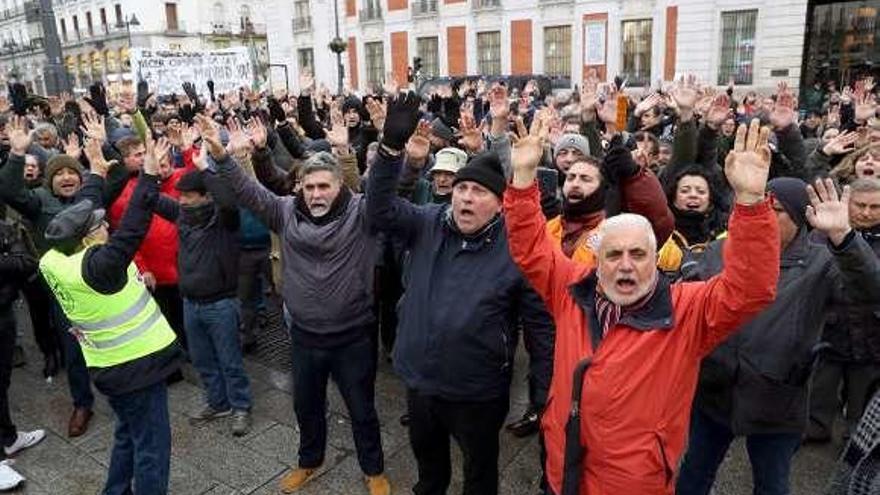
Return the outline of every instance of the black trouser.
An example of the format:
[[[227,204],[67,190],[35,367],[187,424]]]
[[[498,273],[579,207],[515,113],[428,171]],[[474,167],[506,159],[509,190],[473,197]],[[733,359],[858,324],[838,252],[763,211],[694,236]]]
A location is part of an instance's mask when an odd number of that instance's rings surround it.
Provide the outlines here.
[[[16,428],[11,419],[8,397],[13,361],[13,355],[16,339],[16,323],[14,313],[11,307],[0,308],[0,445],[9,446],[13,444],[17,438]],[[0,448],[0,458],[6,457]]]
[[[45,356],[56,356],[60,362],[62,346],[59,332],[53,326],[51,321],[52,301],[52,295],[42,276],[38,275],[22,287],[22,292],[27,302],[34,335],[38,347]]]
[[[238,298],[241,304],[241,316],[240,327],[244,344],[251,344],[256,342],[255,328],[260,304],[263,300],[264,283],[262,281],[270,269],[269,248],[260,248],[256,249],[241,249],[239,257],[238,286]]]
[[[162,313],[172,328],[181,346],[186,350],[187,346],[183,312],[183,301],[177,284],[171,285],[156,285],[153,296]]]
[[[455,439],[463,453],[464,461],[464,495],[496,495],[498,491],[499,434],[509,410],[509,396],[488,401],[470,402],[449,401],[433,396],[420,395],[417,391],[409,389],[407,396],[408,402],[410,443],[417,461],[418,469],[418,481],[412,491],[417,495],[445,495],[451,479],[450,436]]]
[[[833,424],[845,405],[847,428],[843,436],[844,440],[848,439],[858,423],[866,407],[880,382],[880,364],[845,362],[827,359],[823,361],[812,377],[812,386],[810,394],[810,422],[807,432],[809,438],[816,440],[831,438]]]

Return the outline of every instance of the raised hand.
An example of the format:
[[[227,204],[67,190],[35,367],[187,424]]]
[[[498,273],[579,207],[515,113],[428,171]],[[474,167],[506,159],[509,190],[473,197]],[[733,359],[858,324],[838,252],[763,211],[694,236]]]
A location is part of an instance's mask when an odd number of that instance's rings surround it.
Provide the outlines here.
[[[854,119],[859,122],[863,122],[876,116],[877,110],[877,103],[874,96],[870,91],[866,90],[866,85],[864,81],[859,81],[857,84],[857,88],[854,94],[855,107],[854,112],[855,112]],[[871,80],[870,85],[873,86],[873,81]]]
[[[4,114],[10,112],[11,108],[9,101],[6,96],[0,96],[0,113]]]
[[[823,179],[817,179],[814,185],[807,185],[807,193],[811,203],[806,209],[806,219],[816,229],[824,233],[835,246],[839,246],[851,230],[849,219],[849,203],[850,189],[848,185],[844,187],[842,195],[838,197],[837,191],[832,180],[827,178]]]
[[[727,119],[730,115],[730,103],[728,95],[723,93],[714,97],[710,107],[705,116],[706,124],[711,128],[717,130]]]
[[[476,123],[472,113],[461,112],[459,122],[461,137],[458,143],[466,149],[469,153],[477,153],[483,150],[484,144],[482,133]]]
[[[208,169],[209,165],[207,158],[208,154],[207,150],[207,146],[203,145],[193,157],[193,163],[197,170],[202,171]]]
[[[99,82],[94,82],[89,88],[90,97],[85,97],[85,99],[94,109],[100,115],[105,116],[109,114],[109,108],[107,102],[107,97],[106,90],[103,84]]]
[[[107,162],[103,154],[101,142],[94,139],[88,138],[85,140],[84,153],[88,161],[91,172],[96,174],[102,177],[106,177],[111,164]]]
[[[600,103],[597,107],[597,116],[606,126],[609,131],[613,132],[617,130],[617,95],[616,91],[607,93],[604,103]]]
[[[662,95],[654,93],[644,99],[636,105],[634,112],[636,116],[640,116],[658,105],[663,102],[664,99]]]
[[[84,125],[80,128],[84,136],[103,142],[107,141],[107,137],[104,118],[103,116],[89,113],[84,113],[82,117],[83,123]]]
[[[747,130],[745,123],[737,129],[734,147],[727,155],[725,163],[725,174],[735,194],[737,203],[749,205],[762,201],[764,197],[771,159],[771,154],[768,144],[770,129],[766,127],[761,127],[759,119],[753,119]]]
[[[826,143],[822,150],[825,155],[829,156],[838,155],[842,155],[853,151],[855,144],[859,139],[860,137],[859,133],[852,131],[844,131],[833,138]]]
[[[82,154],[82,150],[79,144],[78,136],[74,133],[70,133],[67,138],[67,139],[63,141],[64,153],[65,154],[79,160]],[[98,145],[100,149],[100,142]]]
[[[167,138],[161,137],[155,144],[154,153],[158,164],[160,165],[167,162],[170,163],[171,155],[171,144]]]
[[[769,118],[771,125],[777,130],[786,129],[795,122],[797,115],[794,109],[795,104],[793,95],[788,91],[788,87],[785,82],[781,82],[778,86],[777,98]]]
[[[222,144],[218,124],[208,117],[198,114],[195,118],[201,133],[203,145],[212,157],[217,161],[221,161],[225,159],[227,155],[226,150]]]
[[[144,174],[155,176],[159,176],[159,165],[160,161],[156,154],[156,144],[150,133],[148,132],[144,140],[145,151],[144,156],[144,160],[142,170]]]
[[[431,134],[430,124],[422,119],[419,123],[415,132],[407,142],[405,150],[409,165],[421,167],[426,163],[428,155],[430,151],[430,141],[427,137]]]
[[[407,141],[417,127],[420,113],[419,109],[421,102],[420,97],[414,92],[400,93],[387,104],[387,117],[383,127],[382,140],[381,145],[393,151],[402,151]]]
[[[7,124],[6,129],[12,153],[21,156],[25,155],[32,142],[32,132],[28,130],[27,119],[19,116],[12,116]]]
[[[250,139],[241,127],[238,122],[234,117],[228,119],[227,124],[229,139],[226,149],[227,153],[237,156],[246,155],[252,151],[252,143]]]
[[[366,108],[375,129],[383,129],[385,123],[387,112],[387,107],[386,103],[378,98],[369,98],[366,102]]]
[[[595,118],[595,113],[598,102],[598,87],[599,81],[596,69],[590,69],[582,87],[580,93],[580,107],[584,120],[591,121]]]
[[[511,165],[513,169],[512,186],[520,189],[530,187],[536,179],[538,166],[544,154],[544,140],[542,136],[547,135],[544,126],[545,118],[536,116],[533,122],[528,136],[514,139],[511,152]]]
[[[250,121],[247,127],[247,130],[251,140],[257,149],[263,149],[266,147],[268,134],[266,127],[261,119],[255,118]]]
[[[496,84],[490,89],[488,96],[490,107],[490,111],[493,119],[502,120],[506,122],[510,111],[510,104],[508,98],[508,92],[506,87],[500,84]]]
[[[341,117],[338,117],[333,119],[331,130],[326,132],[326,140],[330,143],[331,147],[339,153],[348,154],[349,146],[349,140],[348,129],[344,121]]]

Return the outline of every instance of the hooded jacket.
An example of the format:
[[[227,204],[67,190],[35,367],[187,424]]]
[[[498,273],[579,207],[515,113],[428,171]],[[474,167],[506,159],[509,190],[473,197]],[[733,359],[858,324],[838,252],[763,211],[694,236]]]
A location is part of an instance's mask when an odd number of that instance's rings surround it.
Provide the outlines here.
[[[727,425],[737,435],[772,433],[803,433],[808,417],[808,385],[815,358],[814,346],[819,343],[823,322],[831,307],[834,288],[843,283],[854,302],[866,304],[880,300],[880,261],[864,239],[852,232],[839,247],[811,243],[804,228],[784,250],[779,265],[780,273],[776,300],[715,350],[702,364],[699,385],[694,405],[717,422]],[[721,272],[729,262],[721,253],[732,251],[733,226],[731,221],[730,239],[713,242],[691,272],[682,273],[687,280],[707,280]],[[756,276],[761,270],[754,268],[749,272]]]
[[[580,405],[580,441],[586,450],[579,493],[583,495],[673,495],[675,472],[685,445],[687,427],[701,359],[749,317],[759,312],[773,300],[778,272],[778,227],[769,202],[748,206],[737,206],[730,222],[730,242],[725,254],[727,269],[705,283],[671,284],[659,275],[657,288],[646,304],[623,318],[602,337],[595,310],[597,283],[594,267],[573,262],[549,239],[540,209],[537,183],[526,189],[507,188],[504,205],[512,257],[545,302],[556,324],[556,341],[550,397],[541,422],[547,451],[546,474],[552,492],[561,493],[565,444],[565,425],[570,413],[573,387],[580,387],[583,396]],[[573,383],[575,369],[584,358],[593,358],[582,383]]]

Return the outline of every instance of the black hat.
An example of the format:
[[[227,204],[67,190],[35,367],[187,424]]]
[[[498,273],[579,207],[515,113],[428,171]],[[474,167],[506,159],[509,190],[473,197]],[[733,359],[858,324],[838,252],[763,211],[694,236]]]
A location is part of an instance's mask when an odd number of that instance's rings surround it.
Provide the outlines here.
[[[770,180],[767,185],[767,188],[773,195],[799,229],[806,225],[806,208],[810,203],[806,189],[807,183],[800,179],[788,177],[781,177]]]
[[[506,180],[503,168],[500,160],[496,152],[488,151],[475,156],[462,168],[457,173],[453,185],[465,181],[473,181],[487,188],[501,199],[506,188]]]
[[[360,99],[352,95],[347,97],[343,100],[342,109],[343,114],[347,113],[349,110],[354,109],[358,111],[358,113],[362,113],[364,109],[363,104]]]
[[[205,185],[202,172],[198,171],[190,171],[181,177],[174,188],[181,192],[197,192],[203,194],[203,195],[207,193],[207,189]]]
[[[45,231],[45,238],[50,245],[65,253],[72,253],[87,234],[104,220],[105,213],[104,209],[96,209],[91,201],[86,199],[66,208],[56,215],[48,224]]]

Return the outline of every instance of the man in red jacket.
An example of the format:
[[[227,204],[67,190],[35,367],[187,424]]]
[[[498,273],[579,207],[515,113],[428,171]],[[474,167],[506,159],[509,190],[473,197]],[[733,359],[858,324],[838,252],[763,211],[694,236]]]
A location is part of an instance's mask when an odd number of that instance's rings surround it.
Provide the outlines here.
[[[153,218],[146,236],[134,257],[134,261],[143,277],[144,281],[182,345],[186,348],[186,341],[183,323],[183,304],[178,288],[177,258],[178,254],[178,234],[176,225],[153,213]],[[109,208],[109,220],[111,228],[116,229],[128,206],[144,161],[144,143],[134,135],[119,140],[116,144],[123,158],[123,164],[129,172],[130,176],[121,193]],[[179,193],[174,186],[190,168],[175,169],[171,164],[168,141],[163,138],[157,142],[157,149],[164,150],[164,158],[159,165],[160,193],[178,199]]]
[[[737,200],[730,222],[724,272],[704,283],[671,284],[656,271],[657,243],[648,220],[628,213],[607,219],[599,233],[596,267],[578,264],[567,258],[548,236],[539,203],[540,193],[534,178],[542,154],[541,121],[533,126],[532,135],[517,142],[512,153],[513,183],[505,195],[504,208],[512,257],[544,301],[556,321],[554,372],[542,426],[547,449],[546,470],[551,493],[558,495],[673,495],[676,469],[683,448],[701,359],[740,325],[773,301],[779,272],[779,232],[774,213],[764,194],[770,164],[769,131],[754,120],[747,133],[744,125],[737,133],[736,146],[727,158],[726,173]]]

